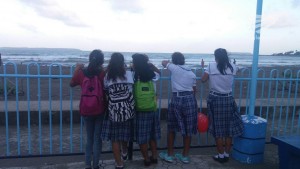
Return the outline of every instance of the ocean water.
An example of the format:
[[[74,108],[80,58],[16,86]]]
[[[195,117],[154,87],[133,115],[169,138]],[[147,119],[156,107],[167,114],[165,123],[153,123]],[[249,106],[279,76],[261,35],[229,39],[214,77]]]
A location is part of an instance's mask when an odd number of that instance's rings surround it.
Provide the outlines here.
[[[66,66],[71,66],[77,63],[82,63],[87,64],[90,51],[84,51],[76,49],[67,49],[45,48],[0,48],[0,52],[2,55],[2,60],[4,63],[13,62],[19,64],[25,64],[33,62],[37,62],[42,65],[59,64]],[[287,66],[291,66],[300,65],[300,56],[282,56],[260,55],[259,58],[259,67]],[[214,58],[213,54],[195,53],[183,53],[185,56],[185,62],[193,68],[199,68],[201,64],[201,60],[203,59],[206,65],[210,62],[214,62]],[[236,64],[241,67],[251,67],[253,58],[252,54],[246,53],[229,53],[229,57],[231,61],[236,60]],[[161,67],[161,60],[171,60],[171,53],[144,53],[149,56],[150,62],[151,62],[158,67]],[[126,64],[129,65],[132,59],[131,56],[136,52],[120,52],[124,55]],[[104,52],[105,57],[105,61],[104,65],[108,64],[112,52]]]

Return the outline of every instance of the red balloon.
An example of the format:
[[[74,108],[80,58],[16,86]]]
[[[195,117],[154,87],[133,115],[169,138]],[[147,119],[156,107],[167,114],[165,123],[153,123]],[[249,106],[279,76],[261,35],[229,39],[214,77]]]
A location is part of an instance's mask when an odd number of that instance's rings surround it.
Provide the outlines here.
[[[203,132],[207,132],[208,128],[209,122],[207,115],[204,114],[200,112],[198,114],[198,132],[203,133]]]

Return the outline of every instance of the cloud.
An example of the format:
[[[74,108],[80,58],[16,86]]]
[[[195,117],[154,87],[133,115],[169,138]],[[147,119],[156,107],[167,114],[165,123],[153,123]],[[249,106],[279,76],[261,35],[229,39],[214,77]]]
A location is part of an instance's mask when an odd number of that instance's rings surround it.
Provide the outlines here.
[[[295,17],[293,14],[286,11],[284,12],[278,12],[278,11],[276,12],[267,14],[264,18],[263,16],[263,27],[270,28],[279,28],[294,27],[299,25],[299,18]]]
[[[69,26],[80,27],[86,27],[87,25],[79,19],[77,15],[74,12],[70,11],[66,11],[66,10],[61,8],[58,4],[53,1],[45,0],[20,0],[22,3],[28,6],[29,6],[36,11],[35,12],[41,16],[52,19],[60,21]]]
[[[20,23],[19,26],[24,29],[31,32],[36,33],[38,32],[37,29],[38,28],[33,25],[28,24],[24,23]]]
[[[107,0],[107,3],[108,1],[110,5],[113,10],[120,11],[124,12],[124,11],[132,13],[141,13],[143,10],[143,8],[139,0]]]
[[[292,0],[292,6],[296,8],[299,7],[300,7],[300,1],[298,0]]]

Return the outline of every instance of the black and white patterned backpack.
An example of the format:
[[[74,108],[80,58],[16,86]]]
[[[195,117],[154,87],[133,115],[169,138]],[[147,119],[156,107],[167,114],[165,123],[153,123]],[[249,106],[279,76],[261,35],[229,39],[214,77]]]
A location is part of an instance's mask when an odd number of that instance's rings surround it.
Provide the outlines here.
[[[132,84],[124,83],[117,83],[109,86],[108,91],[108,103],[109,119],[114,122],[123,122],[133,118],[135,115],[135,109],[134,111],[135,104],[133,96],[132,88]]]

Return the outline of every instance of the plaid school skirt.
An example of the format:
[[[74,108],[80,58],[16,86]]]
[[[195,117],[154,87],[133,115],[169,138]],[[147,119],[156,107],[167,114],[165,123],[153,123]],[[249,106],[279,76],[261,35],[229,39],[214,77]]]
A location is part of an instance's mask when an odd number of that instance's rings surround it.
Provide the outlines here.
[[[239,112],[235,101],[232,95],[228,96],[219,96],[211,94],[209,94],[207,101],[208,114],[209,120],[209,125],[208,132],[210,133],[216,138],[233,137],[242,135],[244,130],[244,126]]]
[[[151,140],[159,140],[161,137],[160,122],[159,118],[159,114],[156,112],[136,112],[135,127],[135,134],[136,142],[139,144],[143,144],[147,143]]]
[[[168,124],[168,131],[181,132],[182,136],[192,136],[192,135],[197,133],[197,102],[194,95],[192,94],[184,96],[177,96],[173,94],[170,105],[168,111],[168,118],[167,116]]]
[[[113,141],[113,142],[118,141],[132,141],[134,132],[133,129],[133,119],[128,120],[124,122],[113,122],[107,118],[103,120],[103,123],[101,132],[101,136],[102,140]]]

